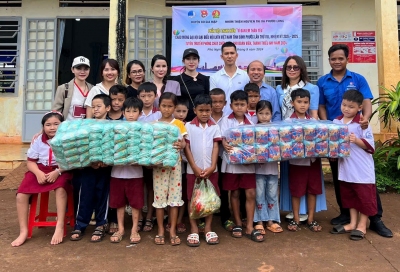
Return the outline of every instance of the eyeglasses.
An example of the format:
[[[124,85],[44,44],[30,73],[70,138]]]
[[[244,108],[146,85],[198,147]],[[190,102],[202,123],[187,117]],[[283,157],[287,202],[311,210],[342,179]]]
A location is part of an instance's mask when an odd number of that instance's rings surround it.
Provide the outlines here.
[[[135,75],[139,74],[143,74],[145,72],[142,70],[134,70],[129,72],[131,73],[129,74]]]
[[[299,71],[300,69],[300,67],[296,65],[292,66],[288,66],[290,65],[286,66],[286,71],[291,71],[293,68],[293,71]]]

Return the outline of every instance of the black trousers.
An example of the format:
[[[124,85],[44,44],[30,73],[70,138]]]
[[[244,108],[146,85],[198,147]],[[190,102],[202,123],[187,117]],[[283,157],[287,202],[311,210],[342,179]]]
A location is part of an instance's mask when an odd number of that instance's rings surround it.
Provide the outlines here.
[[[350,215],[349,210],[350,209],[344,208],[342,206],[342,201],[340,191],[340,183],[338,177],[338,160],[333,161],[329,160],[330,165],[333,178],[333,180],[335,192],[337,203],[340,209],[340,213],[344,215]],[[369,218],[371,222],[375,222],[380,221],[383,213],[383,210],[381,202],[380,197],[377,190],[376,189],[377,209],[377,214],[373,216],[370,216]]]

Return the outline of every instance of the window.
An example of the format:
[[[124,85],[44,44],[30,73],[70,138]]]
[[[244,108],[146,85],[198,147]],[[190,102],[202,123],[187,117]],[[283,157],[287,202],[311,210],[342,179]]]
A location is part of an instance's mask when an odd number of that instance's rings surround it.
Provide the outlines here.
[[[317,16],[303,16],[302,25],[302,57],[307,67],[308,75],[310,79],[311,83],[316,84],[317,80],[322,74],[322,21],[321,17]],[[266,82],[272,86],[275,87],[280,84],[281,77],[266,77]]]
[[[5,18],[1,18],[0,21],[0,94],[16,94],[18,90],[18,85],[17,87],[18,79],[19,63],[20,41],[20,30],[21,26],[20,19],[14,19],[16,18],[9,19]]]
[[[22,4],[22,0],[0,0],[0,7],[21,7]]]
[[[110,7],[110,0],[59,0],[59,6],[62,7]]]

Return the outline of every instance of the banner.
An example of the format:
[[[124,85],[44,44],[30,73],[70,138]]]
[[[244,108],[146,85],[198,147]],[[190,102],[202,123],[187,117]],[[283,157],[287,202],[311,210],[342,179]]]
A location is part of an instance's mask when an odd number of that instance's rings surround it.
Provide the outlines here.
[[[376,63],[376,52],[375,31],[332,31],[332,45],[339,44],[346,44],[349,48],[349,63]]]
[[[183,51],[188,48],[194,48],[198,50],[200,57],[200,61],[198,71],[204,74],[209,75],[221,69],[224,63],[221,57],[221,45],[228,41],[235,43],[239,55],[236,64],[241,69],[246,70],[249,63],[254,60],[260,60],[266,66],[266,76],[280,76],[283,64],[288,56],[297,55],[301,56],[302,50],[302,5],[253,5],[251,6],[195,6],[173,7],[172,18],[172,54],[171,73],[175,75],[181,72]]]

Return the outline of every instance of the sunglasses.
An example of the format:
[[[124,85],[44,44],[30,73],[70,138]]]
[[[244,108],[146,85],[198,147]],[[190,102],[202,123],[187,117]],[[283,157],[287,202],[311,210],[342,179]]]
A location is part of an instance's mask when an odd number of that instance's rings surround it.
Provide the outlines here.
[[[293,71],[299,71],[300,69],[300,67],[296,65],[292,66],[288,65],[287,67],[286,65],[286,71],[291,71],[293,68]]]

